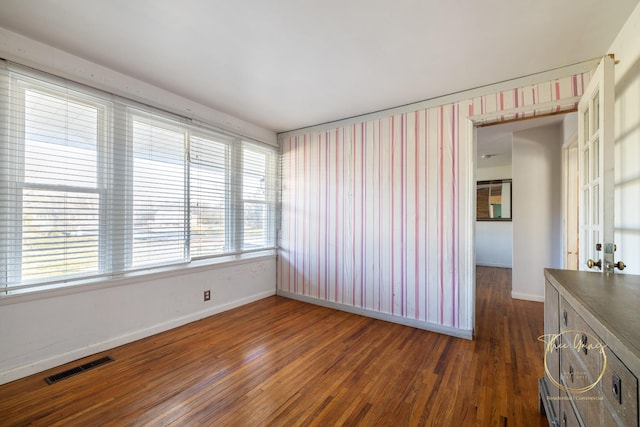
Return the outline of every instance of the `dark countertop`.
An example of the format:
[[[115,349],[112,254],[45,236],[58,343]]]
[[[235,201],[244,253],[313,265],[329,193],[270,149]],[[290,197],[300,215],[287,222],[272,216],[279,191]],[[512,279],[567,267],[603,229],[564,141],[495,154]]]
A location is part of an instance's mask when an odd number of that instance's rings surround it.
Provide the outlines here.
[[[636,275],[616,274],[606,274],[590,272],[548,269],[544,269],[545,278],[551,282],[559,291],[562,296],[575,308],[576,302],[584,308],[587,313],[579,313],[587,320],[596,320],[605,329],[593,328],[609,346],[617,340],[635,356],[636,361],[640,359],[640,276]],[[635,361],[628,361],[635,366]],[[624,353],[624,349],[616,349]]]

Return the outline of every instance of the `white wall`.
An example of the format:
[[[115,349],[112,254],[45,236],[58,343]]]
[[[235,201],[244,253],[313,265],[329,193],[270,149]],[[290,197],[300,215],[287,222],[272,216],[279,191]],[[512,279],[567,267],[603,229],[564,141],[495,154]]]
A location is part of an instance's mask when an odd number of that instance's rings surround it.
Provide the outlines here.
[[[476,221],[476,265],[508,268],[512,268],[512,249],[513,231],[512,222],[508,221]],[[484,168],[478,168],[476,172],[477,181],[497,179],[508,179],[512,178],[512,168],[510,164],[508,165]]]
[[[0,384],[28,375],[225,310],[275,293],[275,255],[232,263],[186,269],[182,271],[144,277],[139,277],[63,291],[55,291],[37,295],[4,297],[0,301]],[[277,145],[276,133],[180,97],[169,92],[0,28],[0,57],[7,59],[162,108],[256,140]],[[212,301],[204,303],[203,290],[212,290]]]
[[[481,168],[476,169],[476,178],[478,181],[500,179],[508,179],[512,177],[512,164],[507,165]]]
[[[618,249],[615,257],[615,261],[622,260],[628,265],[624,273],[640,274],[640,106],[640,5],[638,5],[608,51],[619,61],[615,68],[615,208],[615,240]]]
[[[476,224],[476,265],[507,268],[512,268],[512,251],[513,231],[512,222],[506,221],[478,221]]]
[[[544,289],[543,268],[562,268],[562,206],[561,202],[562,184],[562,164],[561,159],[563,139],[563,127],[559,124],[520,131],[513,134],[513,205],[514,209],[513,228],[513,252],[512,297],[516,298],[543,301],[544,297]]]
[[[73,292],[50,292],[39,296],[29,295],[6,298],[0,301],[0,384],[28,375],[182,325],[249,302],[275,294],[275,255],[264,258],[242,261],[224,266],[194,268],[190,271],[155,274],[149,279],[125,280],[105,285],[91,285]],[[212,299],[208,302],[203,301],[204,290],[212,290]]]

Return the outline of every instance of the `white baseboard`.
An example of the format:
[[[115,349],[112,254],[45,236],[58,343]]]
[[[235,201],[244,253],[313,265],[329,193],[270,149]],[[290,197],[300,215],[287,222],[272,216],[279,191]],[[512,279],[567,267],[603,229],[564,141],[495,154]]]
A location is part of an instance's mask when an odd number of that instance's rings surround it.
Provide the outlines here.
[[[476,262],[476,266],[490,267],[505,268],[512,268],[512,265],[506,264],[495,263],[485,262]]]
[[[4,372],[0,372],[0,385],[61,365],[135,341],[214,315],[276,294],[273,290],[258,293],[236,300],[180,317],[171,319],[155,325],[115,337],[111,339],[50,357],[36,362],[14,368]]]
[[[526,294],[512,291],[510,296],[514,299],[525,300],[539,302],[544,302],[544,295],[538,295]]]
[[[350,313],[408,326],[465,339],[473,340],[473,330],[460,329],[433,323],[416,320],[370,310],[357,307],[349,306],[333,302],[293,293],[281,290],[277,290],[277,295],[297,300],[304,302]]]

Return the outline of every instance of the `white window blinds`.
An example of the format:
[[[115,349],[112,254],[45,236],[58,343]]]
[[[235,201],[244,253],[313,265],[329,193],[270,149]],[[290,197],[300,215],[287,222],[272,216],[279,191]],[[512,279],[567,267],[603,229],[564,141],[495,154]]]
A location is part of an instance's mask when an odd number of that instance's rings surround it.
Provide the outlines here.
[[[231,209],[232,205],[230,182],[231,178],[230,157],[233,140],[222,135],[204,134],[192,134],[190,138],[190,206],[191,230],[190,249],[193,257],[217,255],[227,252],[236,252],[231,238],[232,234],[233,224],[227,221],[232,217],[226,213]]]
[[[185,131],[171,123],[147,117],[131,112],[127,118],[131,126],[131,144],[133,155],[132,172],[132,187],[133,229],[131,243],[131,263],[133,267],[178,262],[187,260],[186,243],[188,222],[186,204],[188,194],[186,184]]]
[[[45,86],[38,86],[25,81],[17,81],[15,87],[16,110],[11,124],[15,139],[23,142],[12,146],[16,163],[13,168],[18,191],[16,203],[12,206],[15,215],[21,215],[11,222],[15,224],[17,237],[9,249],[13,251],[20,251],[21,269],[15,274],[24,281],[97,273],[99,268],[100,197],[101,189],[98,182],[100,157],[99,142],[100,126],[104,116],[104,106],[78,94]]]
[[[270,242],[275,241],[275,215],[276,189],[274,185],[275,179],[274,173],[277,168],[277,155],[271,150],[267,150],[254,144],[244,142],[242,149],[242,189],[237,192],[242,192],[242,205],[243,217],[242,228],[244,237],[242,241],[242,249],[247,250],[268,246]]]
[[[274,248],[276,243],[277,150],[273,148],[245,141],[236,136],[191,125],[188,120],[117,97],[0,61],[0,163],[0,252],[1,262],[0,291],[7,293],[86,278],[187,262],[193,259]]]

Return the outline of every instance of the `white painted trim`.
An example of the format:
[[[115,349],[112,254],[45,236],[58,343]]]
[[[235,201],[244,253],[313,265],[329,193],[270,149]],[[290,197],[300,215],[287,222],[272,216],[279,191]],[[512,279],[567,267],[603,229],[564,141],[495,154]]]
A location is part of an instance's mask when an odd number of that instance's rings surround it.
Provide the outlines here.
[[[503,124],[512,120],[502,120],[502,117],[513,117],[517,120],[516,116],[526,115],[529,118],[535,118],[534,113],[536,112],[545,111],[554,112],[559,108],[563,114],[565,110],[570,109],[580,101],[581,97],[579,96],[561,99],[538,104],[502,110],[473,116],[474,124],[477,126],[487,124]]]
[[[467,234],[466,259],[467,268],[466,281],[462,286],[467,286],[468,297],[466,300],[466,311],[469,317],[468,320],[472,331],[475,331],[476,319],[476,264],[477,260],[476,253],[476,220],[477,216],[476,207],[477,205],[476,200],[477,194],[476,190],[477,182],[477,128],[472,120],[468,118],[466,122],[467,124],[467,145],[469,148],[469,154],[467,164],[467,168],[469,175],[467,183],[469,191],[467,193],[467,201],[469,205],[467,212],[466,225],[465,218],[461,219],[461,225],[465,225]],[[460,167],[464,169],[464,167],[461,163]]]
[[[569,216],[569,211],[574,209],[577,211],[578,200],[579,194],[575,186],[570,185],[570,178],[569,173],[573,160],[575,168],[579,175],[578,162],[579,164],[578,133],[577,126],[574,134],[564,142],[562,153],[562,205],[563,243],[562,252],[563,258],[563,269],[574,269],[569,264],[569,242],[573,240],[578,242],[578,230],[568,226]],[[579,225],[579,218],[574,219]],[[571,155],[571,151],[575,151],[575,155]],[[579,243],[576,249],[579,252]]]
[[[55,48],[0,27],[0,57],[23,65],[102,90],[185,117],[191,118],[196,125],[200,123],[274,146],[278,146],[276,133],[272,131],[193,101],[158,87]]]
[[[320,306],[350,313],[411,327],[452,336],[471,340],[473,337],[473,330],[467,330],[449,327],[433,323],[411,319],[371,310],[346,305],[297,294],[282,290],[278,290],[277,295]]]
[[[544,295],[540,296],[541,295],[537,295],[525,294],[511,291],[511,297],[514,299],[524,300],[538,302],[544,302]]]
[[[512,267],[512,265],[503,264],[495,263],[491,263],[484,262],[480,263],[476,263],[477,266],[487,267],[502,268],[506,268],[511,269]]]
[[[571,75],[579,74],[593,70],[601,58],[596,58],[579,63],[563,67],[488,85],[405,105],[374,112],[344,119],[278,133],[278,138],[285,138],[289,136],[306,132],[311,132],[347,126],[358,123],[435,107],[471,99],[482,96],[553,80]],[[499,114],[490,113],[483,116],[491,117],[492,114],[498,117],[506,114],[504,111]],[[531,110],[513,109],[508,112],[529,111]],[[538,110],[544,104],[540,104],[533,109]]]
[[[0,385],[82,358],[126,344],[161,333],[210,316],[262,299],[275,295],[275,290],[262,292],[191,314],[173,319],[142,329],[135,331],[98,343],[62,354],[58,354],[50,358],[14,368],[0,373]]]

